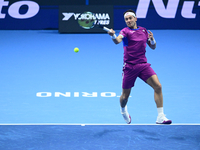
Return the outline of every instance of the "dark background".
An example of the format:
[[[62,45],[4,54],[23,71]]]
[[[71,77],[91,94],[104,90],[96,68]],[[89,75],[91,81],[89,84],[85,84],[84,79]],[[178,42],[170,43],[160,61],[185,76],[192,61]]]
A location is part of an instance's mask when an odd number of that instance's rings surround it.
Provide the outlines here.
[[[7,6],[3,6],[0,12],[7,15],[4,19],[0,18],[0,30],[27,30],[54,29],[58,30],[59,26],[59,6],[66,5],[83,6],[87,5],[91,6],[96,5],[100,6],[101,5],[112,5],[114,9],[113,13],[114,17],[113,16],[114,28],[115,30],[119,30],[126,26],[124,22],[123,13],[125,11],[128,9],[136,10],[139,0],[64,0],[66,1],[60,0],[37,0],[33,1],[40,5],[40,9],[37,15],[31,18],[27,19],[20,19],[12,18],[8,13],[9,6],[18,1],[16,0],[9,0],[9,5]],[[138,25],[143,26],[149,29],[200,29],[200,11],[199,0],[190,0],[191,2],[195,2],[192,12],[196,14],[196,18],[193,19],[183,18],[181,14],[182,6],[185,1],[184,0],[180,0],[177,10],[175,18],[173,19],[162,18],[156,11],[151,0],[146,18],[138,18]],[[23,6],[19,9],[21,13],[25,13],[27,10],[27,6]],[[166,7],[168,3],[168,0],[164,0],[163,2]]]

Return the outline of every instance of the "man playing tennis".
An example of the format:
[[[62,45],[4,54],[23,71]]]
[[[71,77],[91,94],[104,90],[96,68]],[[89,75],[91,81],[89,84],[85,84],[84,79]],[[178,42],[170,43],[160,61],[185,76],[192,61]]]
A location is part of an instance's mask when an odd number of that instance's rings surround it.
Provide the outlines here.
[[[112,29],[107,33],[112,37],[114,44],[118,44],[123,41],[124,55],[123,77],[122,82],[122,94],[120,98],[121,113],[127,124],[131,124],[131,118],[127,110],[127,104],[131,89],[133,87],[137,77],[138,77],[151,86],[154,90],[154,98],[157,106],[158,116],[156,122],[158,124],[170,124],[173,122],[172,121],[166,118],[163,111],[163,102],[162,87],[154,70],[151,68],[149,63],[147,63],[147,59],[145,55],[146,51],[146,42],[152,50],[156,48],[156,42],[154,38],[153,34],[149,29],[148,31],[144,28],[136,25],[138,24],[136,23],[137,19],[135,12],[132,10],[127,10],[124,14],[124,18],[127,25],[128,26],[121,30],[119,36],[116,36],[115,31]]]

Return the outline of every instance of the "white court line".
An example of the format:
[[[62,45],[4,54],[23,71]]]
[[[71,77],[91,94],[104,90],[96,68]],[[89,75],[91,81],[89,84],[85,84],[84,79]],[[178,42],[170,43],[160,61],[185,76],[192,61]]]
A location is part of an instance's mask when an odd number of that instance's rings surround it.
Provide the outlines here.
[[[18,126],[23,125],[45,125],[43,126],[48,125],[46,126],[51,125],[64,125],[68,126],[66,125],[73,126],[78,126],[76,125],[80,126],[78,125],[83,126],[114,126],[112,125],[117,126],[123,126],[121,125],[126,126],[131,126],[142,125],[140,126],[149,125],[154,126],[154,125],[158,126],[156,125],[163,125],[161,124],[89,124],[85,123],[87,124],[81,123],[74,124],[66,123],[15,123],[17,124],[13,123],[8,123],[10,124],[0,124],[1,125],[14,125],[12,126],[16,125],[20,125]],[[191,124],[193,123],[189,123],[185,124],[183,123],[177,124],[179,123],[175,123],[173,124],[169,124],[172,125],[176,125],[174,126],[181,125],[200,125],[199,123]],[[167,126],[166,124],[165,126]]]

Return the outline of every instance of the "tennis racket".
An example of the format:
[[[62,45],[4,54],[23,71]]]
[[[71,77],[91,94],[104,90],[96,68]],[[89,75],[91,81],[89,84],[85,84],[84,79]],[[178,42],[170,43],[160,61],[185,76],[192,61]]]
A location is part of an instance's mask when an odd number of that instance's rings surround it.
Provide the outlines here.
[[[95,27],[101,28],[105,31],[109,32],[110,30],[110,29],[100,24],[99,20],[98,19],[95,15],[94,13],[90,12],[85,12],[81,14],[80,14],[77,19],[78,21],[78,23],[82,28],[87,29],[91,29]]]

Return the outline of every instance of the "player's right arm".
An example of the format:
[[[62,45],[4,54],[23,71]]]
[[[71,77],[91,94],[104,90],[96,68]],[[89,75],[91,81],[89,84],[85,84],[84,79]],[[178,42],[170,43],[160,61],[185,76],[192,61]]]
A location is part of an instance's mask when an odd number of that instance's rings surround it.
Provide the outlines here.
[[[110,29],[110,31],[108,33],[111,36],[113,41],[115,44],[119,44],[122,40],[123,39],[123,36],[122,35],[119,35],[119,36],[115,37],[114,36],[116,36],[115,34],[115,31],[113,29]],[[113,37],[114,37],[114,38]]]

